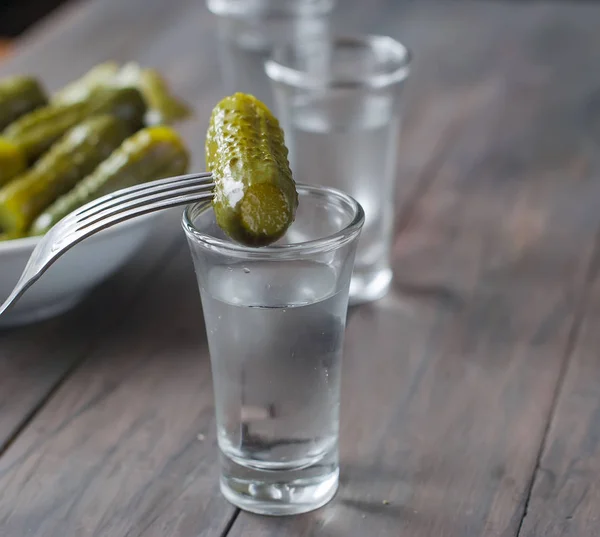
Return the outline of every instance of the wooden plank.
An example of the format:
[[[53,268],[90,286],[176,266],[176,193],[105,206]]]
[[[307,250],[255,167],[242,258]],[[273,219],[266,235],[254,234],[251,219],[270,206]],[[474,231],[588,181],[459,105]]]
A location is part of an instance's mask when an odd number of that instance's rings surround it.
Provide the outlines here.
[[[600,249],[598,250],[588,278],[592,284],[581,312],[585,317],[580,333],[573,333],[574,350],[559,393],[555,410],[536,472],[531,494],[519,536],[528,537],[543,535],[547,537],[591,537],[597,535],[600,522],[598,512],[600,472],[600,448],[599,444],[600,416],[600,405],[598,395],[600,388],[600,362],[599,358],[600,338],[597,328],[600,317],[600,282],[598,275]]]
[[[59,317],[34,325],[0,331],[0,453],[51,394],[54,388],[109,332],[111,326],[121,321],[144,288],[149,285],[154,273],[159,271],[173,245],[173,228],[180,215],[171,213],[164,221],[163,225],[157,225],[155,234],[119,273],[102,285],[73,310]]]
[[[182,315],[198,301],[186,267],[175,264],[161,280],[153,280],[143,289],[152,289],[147,301],[137,309],[125,311],[120,328],[102,329],[103,343],[94,340],[96,350],[79,370],[52,394],[52,398],[0,460],[0,485],[4,491],[0,500],[0,529],[7,534],[25,532],[31,535],[51,536],[83,531],[90,535],[116,535],[135,531],[144,535],[215,535],[229,523],[234,510],[216,494],[216,453],[209,393],[196,394],[192,389],[197,373],[206,385],[208,377],[206,349],[198,342],[201,369],[195,374],[191,349],[180,349],[181,331],[202,331],[200,318]],[[206,103],[198,92],[209,84],[201,85],[197,78],[216,81],[216,70],[209,63],[213,51],[208,43],[213,37],[207,32],[199,43],[196,25],[200,17],[190,8],[185,17],[169,28],[169,35],[158,34],[149,42],[141,29],[140,38],[154,62],[158,57],[170,76],[181,76],[177,84],[194,103]],[[450,123],[459,119],[451,110],[453,104],[446,98],[435,114],[423,114],[424,122],[415,121],[406,130],[418,132],[427,141],[416,148],[410,164],[416,170],[435,151]],[[84,21],[78,11],[68,15],[80,26],[95,22],[84,29],[70,26],[54,35],[76,40],[90,63],[105,59],[78,38],[84,36],[92,42],[104,39],[102,47],[112,49],[113,41],[106,41],[102,25],[114,15],[89,8]],[[130,386],[129,370],[138,367],[146,349],[154,348],[149,371]],[[158,434],[143,435],[146,429],[161,428],[160,423],[181,415],[187,416],[169,426],[170,444],[160,444]],[[30,42],[31,47],[47,46],[51,63],[54,50],[43,35]],[[195,443],[197,431],[205,431],[205,444]],[[412,185],[421,178],[414,172],[405,184]],[[152,4],[148,18],[161,18]],[[152,313],[154,321],[138,317],[147,311]],[[201,139],[195,130],[189,137],[191,141]],[[176,56],[183,64],[169,63],[169,59]],[[172,360],[173,349],[177,349],[178,360]],[[53,492],[57,486],[62,490],[58,498]],[[177,315],[171,315],[173,304],[177,305]],[[44,76],[45,66],[35,64]],[[58,334],[57,341],[64,340],[65,334]],[[20,349],[23,342],[17,341],[14,348]],[[132,409],[125,411],[132,401],[136,401]],[[85,70],[82,60],[74,60]],[[124,25],[131,23],[125,14]],[[137,25],[144,29],[143,18]],[[81,322],[89,327],[89,318]],[[164,395],[157,400],[157,390]],[[136,13],[131,7],[126,13]],[[165,377],[173,380],[164,384]]]
[[[499,3],[418,3],[404,21],[389,20],[389,28],[419,42],[438,56],[423,55],[413,81],[425,95],[436,82],[441,94],[461,89],[473,105],[465,110],[463,127],[455,130],[440,168],[402,224],[395,247],[395,291],[377,304],[353,310],[346,335],[341,430],[342,486],[334,501],[321,510],[294,518],[268,519],[241,513],[231,528],[230,537],[295,535],[418,536],[510,536],[518,533],[561,372],[569,351],[572,334],[577,331],[591,257],[600,220],[596,207],[600,192],[597,160],[590,142],[590,101],[600,82],[592,67],[599,44],[595,29],[600,16],[599,6],[546,3],[507,6]],[[592,535],[592,494],[582,520]],[[545,535],[546,526],[536,526],[528,535]]]
[[[55,89],[83,73],[97,62],[111,58],[122,61],[135,60],[160,68],[178,92],[193,104],[198,115],[196,120],[181,126],[180,130],[193,151],[192,169],[203,169],[203,137],[209,112],[219,93],[219,81],[214,77],[203,77],[204,70],[212,65],[212,50],[203,33],[210,23],[201,13],[187,10],[188,4],[181,2],[162,17],[165,27],[156,25],[156,19],[164,4],[157,2],[144,2],[144,8],[125,7],[119,0],[111,2],[95,2],[69,8],[37,30],[33,30],[0,69],[0,75],[28,72],[38,74],[50,89]],[[0,332],[0,453],[20,429],[45,401],[55,387],[100,341],[110,336],[110,327],[129,314],[131,305],[141,293],[151,287],[152,278],[164,263],[176,240],[182,243],[183,237],[179,223],[181,210],[177,209],[159,220],[155,232],[147,243],[123,270],[95,292],[79,307],[62,317],[43,323],[14,330]],[[106,27],[112,28],[117,36],[127,36],[129,40],[107,38]],[[184,33],[178,40],[173,40],[180,30]],[[177,28],[168,25],[179,20]],[[137,28],[133,37],[131,28]],[[180,45],[185,54],[178,51]]]
[[[411,182],[420,180],[420,163],[430,163],[431,153],[443,148],[424,196],[406,219],[396,246],[397,290],[381,303],[352,310],[346,346],[342,440],[344,483],[336,501],[318,513],[276,522],[241,515],[231,534],[276,535],[356,534],[361,535],[515,535],[520,519],[582,285],[583,275],[599,216],[592,210],[596,186],[588,180],[593,164],[579,165],[582,137],[571,117],[598,81],[592,66],[593,44],[593,17],[584,21],[544,4],[508,12],[502,6],[457,10],[451,18],[444,4],[418,3],[402,27],[415,28],[414,45],[430,51],[416,81],[423,81],[422,100],[415,104],[406,147],[415,148],[402,162]],[[69,378],[0,459],[0,535],[58,535],[217,535],[226,530],[233,511],[216,492],[216,450],[206,346],[191,267],[183,250],[119,326],[107,331],[83,366]],[[205,57],[191,35],[197,7],[175,24],[166,16],[171,33],[145,45],[166,63],[174,50],[183,51],[186,67]],[[553,51],[552,63],[541,45],[549,22],[555,25],[566,16],[566,48]],[[439,58],[471,28],[479,28],[447,65]],[[185,69],[181,87],[192,90],[199,81]],[[576,69],[567,61],[583,47]],[[101,21],[112,20],[114,14],[95,13]],[[514,41],[507,49],[503,38],[510,33]],[[567,72],[570,86],[557,84]],[[540,73],[530,68],[551,65]],[[414,132],[426,143],[416,143]]]
[[[197,301],[189,271],[176,260],[168,273],[144,288],[150,292],[145,302],[136,309],[126,311],[119,325],[101,331],[102,341],[94,340],[95,351],[77,371],[55,391],[47,406],[43,408],[0,460],[0,530],[8,535],[23,533],[48,536],[82,532],[89,535],[119,535],[129,531],[144,535],[215,535],[219,529],[225,529],[234,511],[216,494],[216,447],[211,429],[212,411],[209,393],[181,395],[195,378],[189,347],[181,351],[180,332],[201,331],[201,319],[177,314],[190,310]],[[211,45],[201,46],[195,26],[199,17],[192,9],[178,23],[169,27],[170,34],[154,36],[157,41],[145,42],[149,57],[160,58],[172,75],[180,74],[177,86],[198,97],[192,100],[203,105],[202,85],[196,77],[215,81],[215,70],[210,65]],[[420,181],[420,163],[425,163],[442,147],[467,100],[454,91],[452,97],[440,96],[440,102],[430,98],[430,110],[420,103],[414,107],[425,112],[413,115],[407,128],[408,133],[416,133],[421,140],[404,164],[411,169],[404,184],[408,187]],[[82,15],[74,11],[70,16],[80,24],[95,22],[84,30],[49,31],[54,40],[63,35],[73,38],[90,57],[82,38],[99,39],[103,24],[112,17],[110,13],[100,13],[90,9],[82,23]],[[142,435],[147,430],[162,429],[156,424],[184,415],[167,429],[171,444],[161,444],[158,434]],[[197,374],[206,384],[208,376],[206,350],[200,342],[198,354],[202,365]],[[147,374],[138,366],[144,354],[150,348],[154,349]],[[47,46],[51,60],[54,53],[47,37],[31,41],[31,47]],[[204,445],[191,444],[196,430],[206,430]],[[173,52],[192,72],[169,62]],[[141,371],[139,376],[127,376],[131,368]],[[161,17],[151,4],[151,17]],[[190,134],[190,140],[201,136],[195,131]],[[173,349],[177,349],[178,360],[173,361]],[[150,319],[138,317],[150,311]],[[183,455],[172,462],[173,453]],[[91,62],[103,59],[98,54]],[[178,305],[174,315],[172,303]],[[201,39],[210,39],[210,32]]]
[[[163,536],[212,536],[221,534],[235,510],[218,494],[217,455],[209,361],[201,310],[189,253],[183,245],[172,257],[166,271],[153,282],[152,289],[128,316],[54,395],[32,423],[16,440],[0,460],[0,534],[54,537],[69,535],[109,536],[126,535]]]

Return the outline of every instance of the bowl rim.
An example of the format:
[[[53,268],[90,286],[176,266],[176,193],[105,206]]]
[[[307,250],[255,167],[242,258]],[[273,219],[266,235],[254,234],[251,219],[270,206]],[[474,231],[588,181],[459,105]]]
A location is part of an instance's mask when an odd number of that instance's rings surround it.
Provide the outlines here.
[[[31,247],[36,245],[39,241],[40,237],[22,237],[24,238],[12,239],[0,242],[0,254],[8,251],[12,252]]]

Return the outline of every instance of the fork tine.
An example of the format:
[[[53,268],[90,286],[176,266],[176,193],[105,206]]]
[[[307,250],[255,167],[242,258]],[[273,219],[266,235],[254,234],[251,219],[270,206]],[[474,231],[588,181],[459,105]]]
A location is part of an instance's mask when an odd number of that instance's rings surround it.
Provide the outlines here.
[[[212,173],[201,172],[203,173],[197,173],[171,177],[144,183],[123,189],[97,199],[76,210],[66,217],[73,220],[95,211],[103,209],[134,197],[141,192],[154,189],[159,190],[169,189],[172,184],[199,184],[212,178]],[[98,207],[103,205],[102,209]]]
[[[112,211],[100,218],[88,222],[81,228],[68,230],[64,229],[57,230],[57,235],[64,237],[53,244],[52,252],[53,258],[43,266],[42,272],[69,249],[86,238],[98,232],[130,219],[159,210],[201,201],[211,202],[213,195],[212,190],[196,190],[176,195],[172,192],[166,198],[164,194],[158,199],[148,197],[144,202],[132,204],[127,210]],[[62,220],[54,228],[62,227]]]
[[[148,196],[161,193],[168,194],[176,189],[185,188],[191,192],[197,189],[212,189],[215,183],[207,181],[207,179],[195,179],[197,180],[180,181],[176,181],[146,188],[147,189],[139,189],[134,192],[124,194],[116,198],[109,198],[103,203],[98,204],[91,210],[80,215],[74,220],[74,224],[81,224],[92,218],[111,209],[118,209],[124,205],[139,199],[142,199]]]
[[[78,228],[78,222],[65,217],[50,229],[36,246],[17,284],[9,296],[0,306],[0,315],[8,310],[32,284],[36,282],[56,260],[78,243],[97,232],[135,217],[159,210],[204,200],[208,202],[213,198],[213,184],[207,180],[212,176],[204,173],[170,178],[125,189],[112,195],[105,196],[83,207],[81,213],[85,215],[87,211],[91,211]]]
[[[0,306],[0,315],[8,310],[44,273],[56,260],[78,243],[99,231],[138,216],[150,213],[160,209],[168,208],[204,200],[208,202],[213,198],[212,191],[205,190],[192,192],[142,205],[138,205],[125,211],[114,213],[108,217],[97,221],[78,232],[67,233],[63,240],[54,243],[51,253],[44,250],[41,242],[36,247],[19,281],[7,299]],[[62,229],[61,221],[52,228],[49,233],[55,230],[59,236],[66,230]],[[48,237],[42,238],[42,242]]]
[[[211,183],[207,184],[191,185],[185,183],[182,185],[170,185],[169,189],[155,190],[144,192],[140,192],[134,197],[126,201],[121,201],[119,204],[111,206],[90,214],[77,222],[72,224],[76,231],[81,231],[88,227],[134,208],[143,206],[153,202],[159,202],[187,194],[197,194],[206,197],[207,194],[212,194],[213,184]]]
[[[206,192],[197,192],[182,194],[178,196],[171,196],[165,199],[161,199],[153,202],[135,206],[119,213],[115,213],[92,224],[80,231],[83,232],[83,238],[87,237],[99,231],[135,217],[150,213],[160,209],[164,209],[184,205],[201,201],[205,201],[209,202],[213,196],[212,191]]]

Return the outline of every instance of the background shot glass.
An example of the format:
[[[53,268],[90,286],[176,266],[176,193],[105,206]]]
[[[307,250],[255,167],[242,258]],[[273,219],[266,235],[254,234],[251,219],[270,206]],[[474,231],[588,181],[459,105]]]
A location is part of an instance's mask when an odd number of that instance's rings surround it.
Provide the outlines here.
[[[304,183],[320,183],[349,193],[363,206],[366,218],[357,252],[350,292],[350,304],[378,299],[386,293],[391,281],[390,252],[393,232],[396,162],[401,115],[401,90],[409,72],[410,54],[403,45],[387,36],[363,36],[359,37],[333,37],[310,46],[294,43],[277,47],[265,67],[274,89],[275,109],[285,132],[286,144],[290,151],[290,161],[295,180]]]
[[[225,94],[231,94],[238,91],[252,94],[271,108],[273,101],[269,81],[264,71],[264,61],[269,57],[273,47],[279,44],[296,41],[313,44],[326,37],[329,29],[329,15],[333,8],[335,0],[206,0],[210,11],[217,16],[219,39],[219,59]]]
[[[183,223],[194,263],[202,302],[212,367],[221,471],[220,490],[229,501],[245,510],[268,515],[294,514],[313,510],[327,503],[334,495],[338,485],[338,444],[341,359],[350,281],[357,242],[364,219],[363,210],[354,199],[339,191],[320,187],[298,185],[299,204],[295,222],[284,237],[273,246],[262,248],[244,247],[227,239],[216,223],[210,203],[200,203],[185,210]]]

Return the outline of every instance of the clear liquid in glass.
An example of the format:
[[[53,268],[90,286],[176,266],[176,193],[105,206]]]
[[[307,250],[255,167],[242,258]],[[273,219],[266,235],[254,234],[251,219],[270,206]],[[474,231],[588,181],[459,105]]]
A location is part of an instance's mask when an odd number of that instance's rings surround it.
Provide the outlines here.
[[[392,97],[365,95],[357,106],[356,98],[348,100],[316,96],[312,97],[302,96],[296,100],[291,110],[291,128],[286,129],[285,135],[290,149],[290,162],[295,179],[300,182],[315,183],[340,189],[355,198],[362,206],[365,212],[365,221],[357,250],[350,290],[350,302],[378,298],[387,290],[392,276],[389,259],[393,229],[394,203],[395,154],[398,142],[399,122],[394,119],[393,101]]]
[[[338,474],[337,435],[339,423],[339,387],[343,336],[348,292],[335,292],[336,277],[331,267],[312,261],[297,261],[297,269],[278,270],[277,263],[254,263],[252,270],[240,265],[211,267],[207,288],[201,290],[212,363],[217,413],[218,440],[224,469],[221,484],[223,494],[249,510],[263,512],[262,499],[276,515],[305,511],[305,505],[326,504],[336,491]]]

